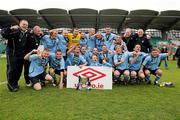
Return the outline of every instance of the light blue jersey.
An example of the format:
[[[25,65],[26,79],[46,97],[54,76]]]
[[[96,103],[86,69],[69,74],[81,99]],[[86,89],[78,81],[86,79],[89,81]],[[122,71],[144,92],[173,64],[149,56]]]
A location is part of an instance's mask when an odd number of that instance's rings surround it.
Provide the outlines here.
[[[146,68],[150,70],[155,70],[159,68],[158,66],[159,66],[161,60],[166,58],[167,57],[167,53],[162,53],[161,55],[160,53],[158,57],[152,57],[151,55],[147,56],[143,62],[143,64],[145,67]]]
[[[91,62],[89,66],[102,66],[102,64],[101,64],[97,61],[95,62]]]
[[[98,62],[91,62],[90,66],[100,66],[107,67],[111,67],[113,66],[109,63],[101,64]]]
[[[44,72],[44,66],[48,63],[49,59],[48,58],[46,59],[42,59],[38,58],[38,55],[37,54],[33,54],[32,56],[31,54],[29,61],[31,61],[29,69],[29,77],[34,77]]]
[[[113,51],[114,51],[117,45],[122,45],[123,46],[123,50],[124,52],[128,51],[127,48],[126,43],[122,41],[120,41],[122,42],[117,44],[113,44],[110,46],[110,50]]]
[[[58,34],[59,43],[58,44],[58,49],[60,49],[62,53],[63,56],[66,56],[67,46],[68,42],[68,38],[66,38],[62,35],[60,35]]]
[[[101,53],[100,56],[100,62],[101,60],[101,63],[104,58],[108,58],[108,64],[109,62],[112,66],[113,62],[113,57],[114,55],[108,52],[106,53]]]
[[[65,69],[65,63],[63,57],[61,59],[57,59],[55,55],[55,53],[51,53],[50,56],[50,64],[51,62],[50,67],[51,67],[57,70],[61,70]]]
[[[89,53],[90,63],[93,55],[93,52],[89,52]],[[98,62],[100,62],[100,54],[99,53],[95,56],[97,56]]]
[[[87,46],[87,43],[88,39],[86,38],[81,38],[79,43],[81,47],[82,46]]]
[[[87,61],[88,65],[90,65],[91,59],[89,54],[90,53],[86,51],[85,53],[81,53],[80,55],[83,56],[86,61]]]
[[[82,55],[76,56],[75,57],[74,53],[70,53],[68,57],[67,56],[67,60],[66,63],[67,61],[67,66],[72,66],[77,65],[78,66],[86,63],[86,61]]]
[[[87,40],[87,49],[90,51],[94,50],[92,49],[95,48],[95,41],[96,39],[94,35],[92,36],[91,37],[88,33],[86,36]]]
[[[105,33],[102,33],[103,39],[105,40],[105,44],[108,48],[109,50],[111,45],[112,45],[113,41],[114,39],[115,41],[116,35],[112,33],[109,34],[109,35]]]
[[[126,52],[122,54],[115,54],[114,57],[114,63],[121,62],[119,61],[124,61],[124,62],[120,64],[117,66],[116,65],[116,69],[123,70],[129,69],[129,57],[132,56],[132,53],[128,52]]]
[[[102,46],[106,44],[105,43],[104,40],[96,39],[95,42],[96,43],[96,47],[98,50],[98,52],[101,52],[102,50]]]
[[[46,35],[42,38],[42,42],[44,46],[44,48],[47,48],[51,53],[55,53],[58,48],[59,39],[58,38],[52,39],[51,40],[50,35]]]
[[[139,70],[141,66],[143,59],[149,54],[147,54],[143,52],[141,52],[139,56],[138,55],[137,59],[134,64],[130,64],[129,69],[132,70]],[[130,62],[133,58],[133,57],[132,55],[129,59]]]

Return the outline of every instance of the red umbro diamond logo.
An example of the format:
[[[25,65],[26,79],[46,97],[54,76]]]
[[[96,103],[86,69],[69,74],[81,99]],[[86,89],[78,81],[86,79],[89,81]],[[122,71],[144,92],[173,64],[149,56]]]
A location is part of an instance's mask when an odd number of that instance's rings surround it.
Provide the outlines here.
[[[73,73],[73,75],[77,77],[80,76],[80,75],[90,79],[90,81],[94,81],[104,77],[107,76],[105,74],[91,68],[87,68],[82,70],[81,70],[77,72]]]

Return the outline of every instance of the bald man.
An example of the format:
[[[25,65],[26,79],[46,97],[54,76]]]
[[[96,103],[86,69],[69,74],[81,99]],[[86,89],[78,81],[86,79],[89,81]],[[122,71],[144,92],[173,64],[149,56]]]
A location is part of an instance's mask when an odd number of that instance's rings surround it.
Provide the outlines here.
[[[38,26],[34,26],[32,31],[30,35],[31,36],[28,36],[26,45],[24,46],[26,46],[25,50],[25,54],[26,54],[33,50],[33,49],[37,49],[41,42],[40,42],[43,35],[43,32],[42,32],[40,27]],[[31,86],[30,81],[29,75],[27,74],[29,74],[29,70],[30,62],[28,60],[24,60],[24,76],[25,82],[27,87],[30,87]]]

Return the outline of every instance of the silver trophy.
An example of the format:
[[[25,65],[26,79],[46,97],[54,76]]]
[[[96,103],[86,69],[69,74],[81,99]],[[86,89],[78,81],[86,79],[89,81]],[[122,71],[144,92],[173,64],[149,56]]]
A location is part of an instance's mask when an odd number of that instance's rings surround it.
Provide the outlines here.
[[[86,88],[86,90],[91,90],[91,83],[89,79],[90,78],[79,76],[78,77],[78,81],[77,85],[76,90],[83,90],[81,89]]]

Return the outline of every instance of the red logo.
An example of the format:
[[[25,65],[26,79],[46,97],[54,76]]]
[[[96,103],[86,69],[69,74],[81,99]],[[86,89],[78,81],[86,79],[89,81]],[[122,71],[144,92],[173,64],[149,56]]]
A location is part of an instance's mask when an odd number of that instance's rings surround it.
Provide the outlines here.
[[[77,72],[73,73],[73,75],[77,77],[80,76],[80,75],[90,79],[90,81],[94,81],[104,77],[107,76],[105,74],[91,68],[87,68],[82,70],[81,70]]]

